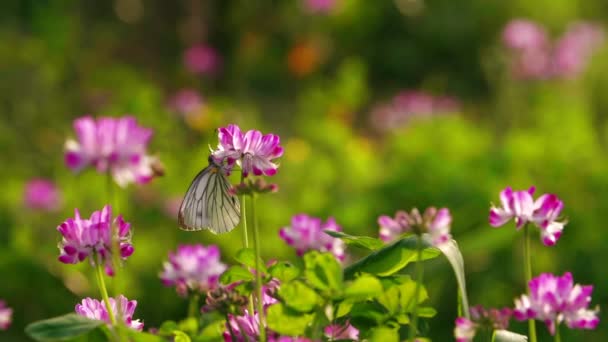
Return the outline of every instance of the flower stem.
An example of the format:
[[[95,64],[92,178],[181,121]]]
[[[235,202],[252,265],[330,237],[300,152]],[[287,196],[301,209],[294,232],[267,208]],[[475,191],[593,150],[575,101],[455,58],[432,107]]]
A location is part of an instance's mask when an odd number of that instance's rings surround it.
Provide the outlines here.
[[[113,326],[116,326],[116,320],[112,308],[110,304],[108,293],[105,284],[103,276],[103,266],[99,263],[97,263],[96,267],[96,276],[99,288],[106,308],[111,322]]]
[[[561,338],[559,326],[558,324],[560,323],[556,319],[554,323],[555,325],[555,334],[554,341],[557,342],[561,342]]]
[[[242,233],[242,238],[243,248],[249,248],[248,233],[247,225],[246,204],[246,195],[240,195],[241,207],[241,211]],[[254,311],[253,295],[249,295],[248,308],[251,315]],[[243,180],[240,181],[243,182]]]
[[[261,258],[259,233],[258,228],[256,205],[256,198],[255,193],[252,197],[252,206],[253,228],[253,238],[255,258],[255,274],[256,282],[257,306],[257,310],[259,321],[260,341],[265,342],[266,340],[265,322],[263,302],[262,287],[261,271],[260,262]]]
[[[242,232],[242,238],[243,248],[248,248],[249,246],[248,235],[247,225],[246,208],[246,194],[245,196],[244,194],[240,196],[241,206],[241,210]],[[241,173],[241,185],[243,185],[245,180],[245,177],[243,173]]]
[[[529,295],[529,283],[532,278],[531,252],[530,243],[530,234],[529,225],[526,223],[524,227],[524,262],[525,274],[526,286],[528,290]],[[529,319],[528,321],[530,342],[537,342],[535,323],[534,319]]]
[[[113,281],[111,285],[114,293],[122,293],[121,285],[119,282],[118,272],[121,261],[120,252],[120,245],[118,227],[113,220],[110,222],[111,240],[110,238],[111,244],[110,248],[111,254],[111,263],[113,274]],[[108,204],[110,204],[112,209],[112,216],[118,216],[118,206],[117,192],[115,191],[114,184],[111,172],[107,171],[107,180]],[[122,313],[121,302],[117,301],[116,303],[119,321],[122,321]]]
[[[191,318],[196,318],[199,311],[198,308],[199,299],[200,295],[198,294],[193,294],[190,299],[189,303],[188,312],[188,317]]]
[[[419,295],[423,278],[422,252],[423,249],[422,238],[419,234],[418,236],[417,249],[417,254],[415,274],[416,281],[414,295],[414,306],[412,314],[412,319],[410,323],[409,336],[408,341],[414,341],[417,334],[418,328],[417,326],[418,322],[418,305]]]

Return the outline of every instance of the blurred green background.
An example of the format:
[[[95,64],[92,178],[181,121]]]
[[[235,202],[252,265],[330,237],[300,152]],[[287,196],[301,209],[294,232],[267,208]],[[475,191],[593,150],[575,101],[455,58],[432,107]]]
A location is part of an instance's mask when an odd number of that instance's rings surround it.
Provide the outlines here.
[[[159,156],[166,168],[166,175],[145,186],[132,186],[118,194],[118,209],[133,226],[135,252],[120,274],[126,296],[139,302],[135,317],[145,320],[146,329],[185,316],[187,304],[157,278],[167,254],[180,243],[218,244],[227,263],[240,247],[240,228],[223,236],[179,231],[171,206],[175,207],[195,174],[206,165],[208,146],[217,144],[214,128],[233,123],[279,134],[286,151],[276,178],[281,190],[260,200],[263,252],[266,259],[295,259],[295,252],[279,239],[278,232],[294,214],[304,213],[325,218],[332,215],[347,233],[377,236],[376,217],[412,207],[447,206],[453,214],[452,232],[465,256],[470,302],[487,306],[512,306],[513,298],[523,293],[522,236],[511,225],[495,230],[487,223],[489,205],[506,185],[520,190],[536,184],[539,193],[552,192],[563,198],[568,224],[557,246],[548,249],[534,239],[534,273],[572,271],[576,282],[594,285],[593,304],[604,306],[608,300],[608,281],[605,276],[608,206],[608,55],[604,48],[596,53],[583,74],[570,78],[528,82],[511,78],[501,44],[501,30],[512,18],[529,18],[545,26],[554,38],[572,22],[581,19],[607,24],[608,2],[601,0],[573,1],[337,0],[327,12],[307,10],[304,0],[261,1],[235,0],[125,0],[91,1],[3,0],[0,5],[0,178],[0,294],[14,309],[14,326],[0,334],[1,341],[27,341],[22,329],[29,322],[69,312],[85,296],[98,297],[89,264],[65,265],[57,262],[59,234],[55,227],[79,208],[85,216],[109,202],[105,178],[90,170],[75,176],[63,165],[63,143],[73,135],[72,120],[85,114],[118,116],[128,113],[156,132],[149,150]],[[458,99],[460,111],[416,118],[386,130],[373,126],[373,110],[407,88]],[[456,304],[456,283],[446,261],[432,261],[424,275],[433,304],[440,314],[429,322],[433,341],[451,341]],[[50,214],[29,209],[22,202],[26,181],[40,177],[56,181],[63,195],[61,210]],[[216,49],[222,63],[214,74],[192,74],[183,64],[184,51],[201,42]],[[170,99],[179,89],[195,89],[203,103],[185,115],[177,113]],[[598,331],[563,331],[564,341],[608,341],[607,315],[602,313]],[[525,323],[512,322],[513,330],[525,332]],[[547,340],[546,329],[539,325],[542,341]]]

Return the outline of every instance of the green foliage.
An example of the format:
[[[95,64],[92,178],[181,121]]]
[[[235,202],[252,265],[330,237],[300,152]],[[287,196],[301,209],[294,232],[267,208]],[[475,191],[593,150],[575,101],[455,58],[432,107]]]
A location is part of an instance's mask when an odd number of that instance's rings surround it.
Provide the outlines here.
[[[232,266],[222,274],[220,278],[220,282],[225,285],[240,281],[254,281],[254,275],[248,270],[241,266],[235,265],[237,266]]]
[[[321,305],[322,301],[321,297],[312,289],[300,281],[292,281],[281,285],[279,292],[280,297],[289,308],[299,312],[309,312]]]
[[[316,251],[312,251],[304,254],[305,271],[304,271],[307,282],[314,288],[321,291],[326,294],[332,295],[341,291],[342,291],[343,282],[343,278],[341,266],[332,254],[328,253],[320,253]]]
[[[347,267],[344,272],[345,278],[350,279],[356,274],[362,272],[368,273],[379,276],[387,276],[395,273],[402,269],[410,263],[416,260],[417,256],[417,250],[418,238],[415,236],[410,236],[399,240],[381,249],[376,251]],[[436,257],[441,253],[436,249],[425,242],[426,247],[422,252],[422,260],[428,260]]]
[[[38,341],[70,340],[71,339],[86,334],[95,329],[105,324],[103,321],[93,320],[87,318],[76,314],[71,313],[61,316],[40,321],[29,324],[26,328],[25,331],[30,337]]]
[[[376,250],[384,246],[384,243],[379,239],[366,236],[355,236],[341,232],[333,231],[329,230],[325,230],[325,233],[333,237],[338,238],[344,241],[347,245],[352,246],[363,248],[369,250]]]
[[[270,306],[267,311],[267,317],[268,327],[272,330],[282,334],[294,336],[303,335],[310,324],[313,322],[314,314],[305,314],[289,308],[281,303],[277,303]]]
[[[243,248],[236,253],[235,259],[243,265],[252,269],[256,269],[255,260],[255,253],[253,248]],[[260,270],[261,272],[266,273],[268,272],[262,260],[259,260]]]
[[[287,282],[292,280],[298,277],[301,273],[300,269],[292,265],[291,263],[283,261],[279,261],[269,267],[268,271],[271,276],[277,279],[282,282]]]

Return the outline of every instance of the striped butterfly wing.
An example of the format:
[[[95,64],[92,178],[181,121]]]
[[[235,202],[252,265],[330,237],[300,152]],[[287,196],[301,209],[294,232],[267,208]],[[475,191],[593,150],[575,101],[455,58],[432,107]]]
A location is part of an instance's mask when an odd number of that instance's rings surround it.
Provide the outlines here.
[[[208,229],[212,232],[218,234],[229,232],[236,227],[240,220],[240,204],[236,197],[229,192],[231,186],[228,180],[218,167],[217,165],[210,164],[197,175],[192,182],[183,200],[179,210],[178,218],[178,222],[181,228],[188,231],[196,231],[204,229]]]

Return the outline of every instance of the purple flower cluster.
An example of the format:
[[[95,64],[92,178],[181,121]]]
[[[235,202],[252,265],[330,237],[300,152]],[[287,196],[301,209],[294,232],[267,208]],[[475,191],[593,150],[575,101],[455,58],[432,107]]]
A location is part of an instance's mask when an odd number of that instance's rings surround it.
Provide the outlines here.
[[[260,332],[259,323],[257,312],[255,315],[249,315],[245,309],[245,314],[241,316],[237,316],[229,315],[229,319],[227,323],[227,329],[223,334],[224,342],[235,342],[258,341]],[[348,323],[344,325],[335,324],[327,326],[324,330],[324,335],[330,340],[352,340],[357,341],[359,336],[359,330]],[[268,342],[311,342],[311,339],[300,337],[282,336],[272,331],[268,331]],[[232,340],[231,332],[235,338]]]
[[[574,329],[595,329],[599,323],[598,309],[590,310],[588,307],[591,301],[591,294],[593,290],[593,285],[582,286],[578,284],[574,285],[571,273],[567,272],[561,277],[546,273],[540,275],[529,282],[529,295],[523,295],[515,301],[514,317],[519,320],[536,319],[544,322],[547,326],[551,334],[555,334],[556,326],[564,321],[569,328]]]
[[[454,98],[446,96],[435,96],[421,91],[411,90],[407,90],[399,93],[388,103],[380,104],[373,109],[371,115],[372,124],[381,131],[385,131],[405,125],[411,120],[415,118],[422,118],[459,111],[460,106],[459,102]]]
[[[190,47],[184,52],[183,61],[185,66],[188,71],[194,74],[212,76],[218,73],[221,66],[221,58],[217,51],[213,47],[203,44],[198,44]]]
[[[483,306],[480,305],[469,308],[471,319],[463,317],[458,317],[455,322],[455,327],[454,334],[457,342],[471,342],[475,336],[478,329],[485,328],[492,330],[503,330],[508,328],[510,319],[512,315],[512,311],[510,308],[496,309],[485,309]]]
[[[48,212],[57,211],[61,206],[61,197],[60,192],[53,182],[43,179],[32,179],[26,184],[24,194],[24,202],[27,208],[35,210],[48,211]]]
[[[132,318],[138,302],[134,300],[129,301],[126,297],[120,294],[117,299],[113,298],[109,298],[110,307],[115,317],[120,317],[125,324],[132,329],[142,331],[144,324],[139,320],[133,320]],[[108,324],[111,324],[110,317],[104,302],[90,298],[84,298],[81,303],[76,305],[75,310],[77,314],[91,319],[104,321]]]
[[[60,252],[59,261],[68,264],[75,264],[84,261],[88,256],[92,265],[104,265],[108,275],[113,275],[112,260],[112,234],[113,230],[112,226],[115,225],[115,230],[118,235],[119,248],[120,255],[123,260],[133,254],[134,248],[131,243],[130,223],[125,222],[121,215],[112,220],[111,206],[106,205],[101,211],[94,211],[89,219],[85,219],[81,218],[78,209],[75,209],[75,214],[74,218],[69,218],[56,228],[64,236],[59,245]]]
[[[603,42],[604,36],[602,29],[596,25],[584,22],[579,22],[571,24],[567,31],[552,45],[546,32],[542,26],[532,21],[521,19],[517,19],[508,23],[503,32],[503,43],[511,52],[513,56],[512,65],[512,72],[516,77],[524,79],[570,78],[575,77],[583,72],[593,54]]]
[[[169,253],[169,260],[164,263],[164,267],[160,277],[164,285],[169,286],[175,286],[178,293],[183,296],[187,295],[188,290],[204,292],[216,289],[219,284],[219,276],[228,268],[220,260],[220,252],[218,246],[212,245],[206,247],[197,243],[197,245],[182,245],[178,247],[176,253]]]
[[[410,232],[418,234],[428,233],[428,238],[430,243],[436,246],[440,245],[451,240],[450,228],[452,219],[449,210],[445,208],[438,209],[431,207],[426,209],[422,216],[417,208],[412,209],[410,213],[403,211],[398,211],[393,218],[383,215],[378,218],[378,223],[380,227],[379,236],[384,242],[389,242],[393,241],[403,234]]]
[[[348,340],[359,341],[359,330],[353,326],[349,322],[344,325],[335,324],[325,327],[324,332],[325,336],[331,341],[336,340]]]
[[[7,330],[10,326],[12,322],[12,318],[13,310],[9,307],[6,304],[3,300],[0,300],[0,330]]]
[[[330,252],[339,260],[344,260],[345,256],[345,247],[344,242],[340,239],[332,237],[324,232],[327,230],[340,232],[342,229],[331,216],[325,223],[319,218],[312,217],[305,214],[299,214],[292,217],[291,223],[291,227],[284,227],[280,229],[279,235],[286,243],[294,248],[299,256],[310,250],[317,250],[323,252]]]
[[[85,116],[74,121],[74,127],[78,140],[68,140],[65,145],[65,162],[67,167],[77,172],[87,167],[94,167],[99,173],[106,173],[110,172],[117,184],[123,187],[133,182],[140,183],[148,183],[157,173],[158,159],[147,154],[147,146],[153,134],[152,130],[139,126],[135,118],[128,116],[119,118],[101,117],[96,120],[89,116]]]
[[[541,239],[543,243],[548,246],[552,246],[556,244],[561,235],[566,221],[557,221],[563,208],[563,202],[556,195],[550,194],[544,194],[535,200],[532,197],[535,191],[535,187],[520,191],[513,191],[509,186],[500,193],[501,207],[492,206],[490,210],[489,221],[493,227],[500,227],[513,218],[516,224],[517,229],[530,222],[536,225],[541,231]]]
[[[245,178],[251,173],[257,176],[263,175],[272,176],[277,173],[278,165],[274,163],[274,160],[282,156],[284,151],[281,145],[279,136],[274,134],[269,134],[263,135],[260,131],[254,130],[250,130],[243,134],[238,126],[231,124],[224,128],[220,128],[218,133],[219,143],[217,149],[211,154],[217,162],[226,162],[228,170],[236,164],[240,165]]]

